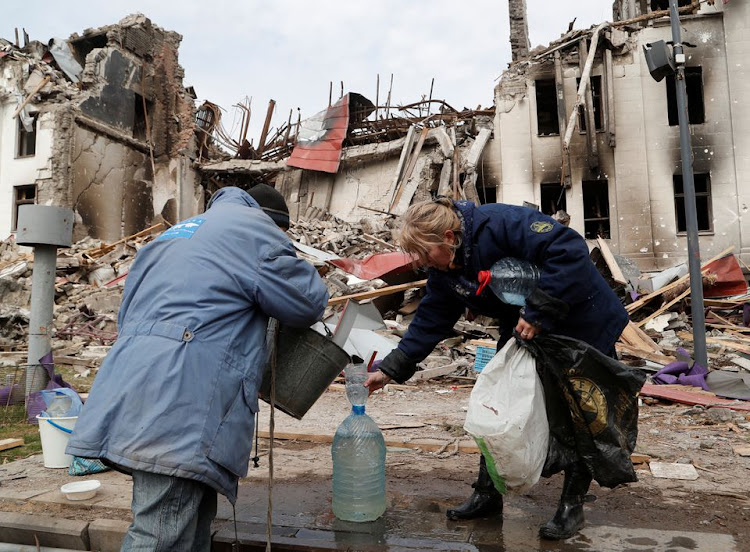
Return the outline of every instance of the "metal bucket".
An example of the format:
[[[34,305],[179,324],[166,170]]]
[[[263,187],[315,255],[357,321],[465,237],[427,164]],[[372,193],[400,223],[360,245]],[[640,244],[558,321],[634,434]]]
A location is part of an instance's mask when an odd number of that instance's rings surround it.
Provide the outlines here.
[[[283,326],[279,329],[275,384],[275,407],[300,420],[350,361],[349,355],[341,348],[326,337],[308,328],[300,329]],[[266,367],[259,393],[260,398],[270,404],[271,376],[269,363]]]

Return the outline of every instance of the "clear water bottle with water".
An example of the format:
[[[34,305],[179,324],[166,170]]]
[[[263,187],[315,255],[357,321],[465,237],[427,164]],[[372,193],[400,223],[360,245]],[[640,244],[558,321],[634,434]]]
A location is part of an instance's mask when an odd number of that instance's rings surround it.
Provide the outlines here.
[[[386,447],[382,433],[377,425],[365,412],[365,403],[369,392],[363,384],[367,377],[366,364],[351,364],[345,370],[347,396],[352,404],[352,412],[338,427],[334,437],[332,446],[333,472],[333,492],[332,509],[335,516],[341,520],[359,522],[374,521],[384,513],[386,506],[385,477],[385,465]]]
[[[479,296],[488,284],[496,296],[506,303],[521,306],[525,306],[525,301],[537,287],[540,272],[537,266],[528,261],[510,257],[506,257],[497,262],[487,271],[479,271],[478,276],[480,286],[477,292]]]

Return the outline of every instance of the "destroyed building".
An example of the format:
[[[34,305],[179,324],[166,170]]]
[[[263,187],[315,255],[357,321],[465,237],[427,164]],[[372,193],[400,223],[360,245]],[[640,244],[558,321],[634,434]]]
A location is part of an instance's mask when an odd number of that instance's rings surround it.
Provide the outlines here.
[[[16,229],[18,205],[33,203],[69,207],[75,211],[74,241],[87,236],[113,242],[162,221],[173,223],[196,213],[202,206],[202,189],[191,165],[196,151],[194,99],[183,85],[183,70],[178,61],[179,34],[159,28],[142,14],[128,16],[116,24],[84,31],[65,40],[54,38],[46,44],[31,40],[26,34],[14,43],[0,39],[0,235],[3,239]]]
[[[401,215],[412,202],[438,194],[467,198],[479,203],[495,202],[495,190],[500,183],[482,165],[482,154],[492,133],[494,109],[458,110],[441,100],[425,100],[404,106],[377,106],[360,94],[348,93],[320,113],[298,124],[294,134],[287,133],[277,141],[265,144],[255,152],[255,159],[206,160],[199,167],[210,189],[232,184],[245,187],[259,180],[270,181],[286,196],[293,218],[316,216],[329,212],[342,220],[355,221],[375,213]]]
[[[660,270],[684,262],[687,256],[687,230],[674,76],[656,82],[649,74],[642,47],[658,40],[671,41],[670,19],[661,2],[617,0],[613,7],[614,21],[586,30],[569,30],[547,47],[529,48],[525,1],[510,0],[512,62],[495,89],[495,107],[484,110],[458,110],[435,100],[397,107],[373,105],[369,100],[353,102],[336,144],[314,132],[324,130],[332,137],[337,113],[347,98],[300,125],[299,137],[326,143],[331,147],[312,147],[294,158],[301,143],[282,128],[260,154],[248,159],[203,162],[200,169],[209,185],[243,184],[261,178],[274,182],[291,203],[294,217],[329,212],[348,221],[379,211],[399,215],[410,203],[437,193],[476,201],[534,205],[550,216],[560,209],[569,212],[572,227],[589,239],[605,238],[613,252],[636,262],[641,270]],[[750,113],[741,100],[750,87],[742,49],[750,23],[749,4],[735,0],[697,3],[680,0],[682,33],[687,56],[686,77],[701,254],[707,258],[732,246],[743,260],[750,260],[747,222],[742,215],[747,211]],[[583,75],[587,90],[579,107],[576,102]],[[337,147],[339,164],[326,166]]]
[[[621,0],[614,3],[614,22],[585,31],[569,31],[548,47],[527,51],[525,9],[511,9],[511,40],[514,60],[495,89],[496,109],[494,139],[488,146],[503,184],[498,189],[498,201],[517,204],[529,200],[550,215],[560,208],[571,214],[571,226],[589,238],[608,237],[612,251],[636,261],[642,270],[664,269],[687,259],[687,239],[678,120],[674,76],[668,76],[658,83],[650,76],[642,47],[659,40],[672,41],[668,12],[652,11],[665,8],[667,3]],[[749,221],[743,216],[748,207],[750,150],[750,112],[742,99],[750,89],[750,79],[744,58],[750,19],[750,7],[747,2],[732,1],[695,3],[680,0],[682,38],[686,55],[686,78],[701,257],[710,257],[732,245],[744,261],[750,260]],[[585,100],[576,117],[571,117],[588,56],[592,62]],[[576,127],[566,134],[572,121]]]

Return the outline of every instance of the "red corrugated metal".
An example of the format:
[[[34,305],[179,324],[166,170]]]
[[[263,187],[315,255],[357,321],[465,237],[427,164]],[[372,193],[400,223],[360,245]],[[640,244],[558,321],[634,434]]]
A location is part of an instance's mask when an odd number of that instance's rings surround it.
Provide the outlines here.
[[[746,411],[750,410],[750,403],[721,398],[712,393],[704,391],[697,392],[691,391],[683,391],[678,385],[664,385],[644,384],[639,395],[663,399],[684,404],[708,406],[721,406],[729,409]]]
[[[313,141],[298,141],[287,161],[288,166],[330,173],[338,172],[343,141],[346,137],[349,121],[349,94],[346,94],[334,105],[327,109],[321,123],[322,136]]]
[[[368,280],[376,278],[383,278],[388,276],[413,271],[415,258],[402,252],[389,252],[371,255],[361,260],[343,258],[330,261],[329,262],[347,272],[360,278]]]
[[[705,298],[712,298],[736,295],[740,295],[746,293],[748,288],[743,272],[735,255],[731,254],[704,265],[703,269],[716,276],[717,280],[714,285],[708,286],[704,285],[703,290]]]
[[[334,105],[303,122],[296,145],[287,161],[287,165],[294,167],[331,173],[338,172],[343,142],[347,136],[348,129],[351,123],[366,119],[374,109],[372,102],[363,96],[352,92],[345,95]]]

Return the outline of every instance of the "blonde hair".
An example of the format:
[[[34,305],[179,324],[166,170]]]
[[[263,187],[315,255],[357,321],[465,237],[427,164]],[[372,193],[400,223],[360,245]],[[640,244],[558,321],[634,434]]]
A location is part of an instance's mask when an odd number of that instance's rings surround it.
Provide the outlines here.
[[[427,263],[429,248],[438,245],[445,245],[444,238],[445,231],[450,230],[456,234],[455,244],[449,246],[454,253],[461,244],[461,223],[454,209],[452,201],[448,198],[439,198],[434,200],[422,202],[410,206],[403,217],[403,225],[400,232],[399,241],[401,247],[404,252],[415,255],[423,263]]]

